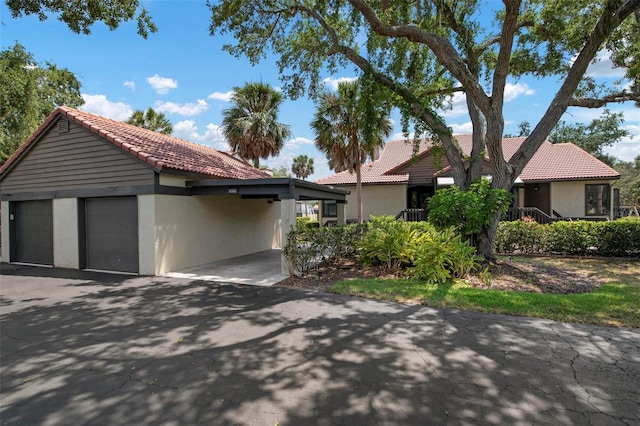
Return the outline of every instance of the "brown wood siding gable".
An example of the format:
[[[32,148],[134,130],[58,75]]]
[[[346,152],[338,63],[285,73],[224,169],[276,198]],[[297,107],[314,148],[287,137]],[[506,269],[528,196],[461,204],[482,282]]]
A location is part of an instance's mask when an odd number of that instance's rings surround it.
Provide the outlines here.
[[[152,185],[154,181],[154,171],[150,168],[104,139],[74,123],[69,121],[69,132],[58,133],[58,126],[55,121],[29,151],[13,168],[9,170],[0,183],[0,187],[3,193],[16,193],[103,188],[146,185]]]
[[[409,186],[429,186],[433,185],[433,175],[450,164],[444,155],[436,161],[430,153],[420,158],[414,163],[410,163],[405,166],[394,171],[392,174],[409,174]]]

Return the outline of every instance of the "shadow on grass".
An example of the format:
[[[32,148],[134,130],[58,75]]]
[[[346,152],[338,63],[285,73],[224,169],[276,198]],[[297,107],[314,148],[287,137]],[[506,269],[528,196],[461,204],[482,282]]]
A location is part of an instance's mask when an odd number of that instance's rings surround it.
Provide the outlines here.
[[[376,424],[513,423],[584,424],[600,420],[607,424],[624,419],[639,421],[639,330],[617,330],[385,303],[278,288],[265,288],[151,278],[52,273],[25,267],[2,275],[2,299],[11,302],[2,307],[1,383],[2,403],[0,417],[3,424],[320,424]]]

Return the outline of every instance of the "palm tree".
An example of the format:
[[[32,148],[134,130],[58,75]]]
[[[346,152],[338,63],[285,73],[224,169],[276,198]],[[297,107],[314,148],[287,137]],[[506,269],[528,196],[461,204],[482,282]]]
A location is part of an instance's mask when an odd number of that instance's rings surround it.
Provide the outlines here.
[[[310,176],[314,171],[314,160],[306,155],[300,155],[294,158],[291,170],[297,178],[304,180]]]
[[[255,167],[259,169],[259,160],[278,155],[285,141],[292,134],[288,126],[277,121],[279,107],[283,100],[282,94],[267,84],[261,83],[247,83],[242,87],[234,87],[234,93],[231,100],[235,105],[223,112],[223,132],[233,151],[238,153],[242,158],[253,161]]]
[[[131,117],[126,122],[126,123],[168,135],[173,132],[173,126],[163,113],[158,113],[151,107],[146,111],[138,110],[134,111]]]
[[[364,93],[365,86],[359,81],[339,83],[336,93],[326,91],[320,94],[311,126],[316,136],[315,145],[324,152],[333,168],[337,170],[346,170],[356,174],[356,189],[358,209],[358,222],[361,223],[363,219],[361,166],[368,158],[372,158],[376,148],[384,144],[384,138],[391,133],[392,125],[389,116],[389,107],[373,100],[378,98]]]

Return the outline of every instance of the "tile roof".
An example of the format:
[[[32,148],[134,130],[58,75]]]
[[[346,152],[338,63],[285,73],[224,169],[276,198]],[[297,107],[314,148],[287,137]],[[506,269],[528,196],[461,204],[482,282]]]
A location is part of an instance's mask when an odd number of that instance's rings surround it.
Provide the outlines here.
[[[572,143],[563,143],[555,144],[545,141],[523,170],[519,177],[524,181],[569,180],[607,178],[619,178],[620,174],[615,170]]]
[[[71,108],[63,106],[56,109],[0,168],[1,174],[19,158],[21,153],[37,140],[39,136],[58,116],[62,116],[103,138],[124,151],[138,158],[157,170],[171,170],[199,174],[214,178],[248,179],[271,178],[269,174],[253,167],[247,163],[230,155],[211,148],[180,139]]]
[[[363,165],[361,170],[362,182],[367,184],[378,183],[401,183],[408,182],[409,178],[409,174],[384,174],[410,159],[413,153],[413,146],[412,141],[397,140],[386,143],[378,160]],[[355,184],[356,178],[356,174],[345,171],[317,180],[316,183],[323,184]],[[431,145],[430,140],[424,139],[420,141],[419,153],[426,151]]]
[[[582,179],[617,178],[621,175],[613,169],[575,145],[570,143],[553,144],[545,141],[522,171],[520,178],[524,181],[575,180]],[[362,170],[362,183],[370,184],[392,182],[408,182],[409,178],[407,174],[396,174],[412,162],[412,144],[403,140],[387,142],[379,160],[363,165]],[[316,181],[321,184],[355,184],[355,175],[347,172],[341,172]],[[526,138],[521,137],[503,139],[503,154],[507,160],[515,154]],[[464,154],[469,155],[472,147],[472,135],[455,135],[457,141]],[[427,155],[432,145],[430,139],[422,139],[417,155],[418,159],[422,158]],[[435,175],[443,175],[450,167],[448,166]]]

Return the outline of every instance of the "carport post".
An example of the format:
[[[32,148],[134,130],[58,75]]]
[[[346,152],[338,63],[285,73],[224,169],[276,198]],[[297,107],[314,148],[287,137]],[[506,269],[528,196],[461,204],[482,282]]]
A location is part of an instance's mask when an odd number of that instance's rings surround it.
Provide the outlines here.
[[[287,236],[293,226],[294,230],[296,226],[296,199],[284,199],[280,201],[281,209],[281,246],[283,249],[287,242]],[[287,262],[283,254],[281,257],[281,274],[289,276],[290,272]]]
[[[337,223],[338,225],[342,225],[346,224],[346,203],[337,203]]]

